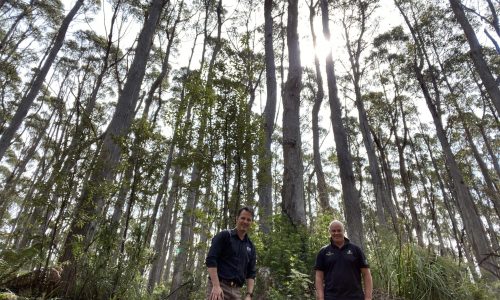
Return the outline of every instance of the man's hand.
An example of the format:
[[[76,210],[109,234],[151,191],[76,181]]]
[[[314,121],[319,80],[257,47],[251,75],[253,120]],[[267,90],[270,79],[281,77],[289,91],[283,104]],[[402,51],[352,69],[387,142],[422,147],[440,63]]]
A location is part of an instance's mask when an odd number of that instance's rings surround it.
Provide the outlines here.
[[[213,286],[212,289],[210,297],[210,300],[223,300],[224,298],[224,296],[222,288],[219,286]]]
[[[247,293],[244,299],[245,300],[252,300],[252,297],[248,294]]]

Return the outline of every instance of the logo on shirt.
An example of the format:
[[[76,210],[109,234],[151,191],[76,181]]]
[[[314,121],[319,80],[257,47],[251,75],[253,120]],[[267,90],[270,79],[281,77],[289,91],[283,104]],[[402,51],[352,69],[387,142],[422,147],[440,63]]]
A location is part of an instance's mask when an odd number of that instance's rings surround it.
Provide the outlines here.
[[[353,254],[351,250],[350,249],[347,251],[347,255],[352,255]]]
[[[251,253],[251,247],[247,246],[247,252],[250,253]]]
[[[332,252],[328,251],[326,254],[326,256],[330,256],[334,255],[334,252]]]

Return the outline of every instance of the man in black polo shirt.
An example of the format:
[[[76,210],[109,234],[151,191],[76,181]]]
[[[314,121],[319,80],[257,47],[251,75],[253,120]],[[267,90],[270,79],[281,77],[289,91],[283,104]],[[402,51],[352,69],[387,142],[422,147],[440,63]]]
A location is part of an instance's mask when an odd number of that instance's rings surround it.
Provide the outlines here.
[[[256,255],[255,248],[248,236],[247,233],[253,220],[253,211],[248,207],[243,207],[238,211],[238,215],[236,221],[236,228],[229,230],[224,230],[215,235],[212,240],[212,244],[206,258],[206,264],[210,278],[207,290],[207,299],[212,300],[241,300],[240,290],[246,280],[247,290],[244,300],[248,300],[252,299],[256,273]]]
[[[329,226],[330,238],[330,243],[322,248],[317,255],[315,267],[316,273],[315,279],[316,295],[317,300],[372,300],[372,278],[367,260],[361,249],[357,246],[351,243],[344,235],[344,225],[339,221],[336,220],[331,222]],[[364,294],[361,282],[361,276],[363,277],[364,285]]]

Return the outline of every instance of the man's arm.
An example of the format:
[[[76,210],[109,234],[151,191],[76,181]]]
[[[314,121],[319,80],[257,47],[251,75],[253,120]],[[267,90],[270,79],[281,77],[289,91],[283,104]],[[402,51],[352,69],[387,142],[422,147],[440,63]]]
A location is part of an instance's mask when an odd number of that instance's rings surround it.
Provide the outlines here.
[[[316,270],[315,275],[315,281],[316,295],[316,299],[319,300],[324,300],[324,272],[320,270]]]
[[[361,268],[362,276],[363,276],[364,288],[365,300],[370,300],[372,299],[373,283],[371,273],[369,268]]]
[[[253,297],[249,295],[253,295],[253,291],[255,283],[255,279],[253,278],[247,278],[246,282],[246,286],[247,292],[244,299],[246,300],[249,299],[251,300],[252,298]]]
[[[217,234],[213,237],[212,242],[205,261],[208,271],[210,279],[212,284],[212,288],[209,300],[223,300],[223,293],[218,276],[217,259],[221,256],[223,244],[224,242],[223,231]]]
[[[251,242],[251,256],[248,262],[247,267],[246,280],[247,292],[244,298],[246,300],[250,300],[252,299],[255,282],[256,272],[256,253],[255,248]]]
[[[223,300],[224,298],[223,291],[220,285],[216,267],[210,267],[209,266],[208,271],[212,285],[212,289],[210,297],[210,300]]]

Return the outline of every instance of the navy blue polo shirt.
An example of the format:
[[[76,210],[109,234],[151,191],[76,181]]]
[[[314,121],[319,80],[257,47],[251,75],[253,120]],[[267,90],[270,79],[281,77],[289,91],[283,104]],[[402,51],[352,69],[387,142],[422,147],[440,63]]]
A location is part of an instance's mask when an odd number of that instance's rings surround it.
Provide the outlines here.
[[[221,279],[234,281],[241,286],[245,283],[246,279],[255,278],[256,274],[256,255],[255,248],[247,234],[241,241],[235,228],[231,230],[224,230],[215,235],[212,240],[212,243],[206,258],[206,267],[216,267],[219,278]]]
[[[345,238],[345,243],[340,249],[330,241],[330,244],[323,247],[319,252],[316,259],[315,270],[324,271],[324,288],[325,300],[364,300],[364,294],[361,282],[361,268],[369,268],[367,260],[362,250],[354,244],[350,243],[349,239]]]

